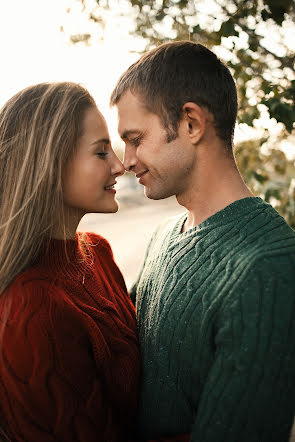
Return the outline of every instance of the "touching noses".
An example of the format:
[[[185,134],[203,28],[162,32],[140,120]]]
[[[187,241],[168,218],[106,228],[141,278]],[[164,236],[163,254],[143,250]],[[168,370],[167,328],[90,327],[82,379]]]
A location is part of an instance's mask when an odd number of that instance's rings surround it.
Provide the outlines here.
[[[114,158],[111,171],[112,175],[116,177],[119,176],[123,175],[125,172],[125,170],[123,164],[114,152]]]
[[[125,147],[125,148],[123,164],[126,171],[134,171],[134,169],[136,165],[137,160],[136,155],[136,151],[132,147],[126,146]]]

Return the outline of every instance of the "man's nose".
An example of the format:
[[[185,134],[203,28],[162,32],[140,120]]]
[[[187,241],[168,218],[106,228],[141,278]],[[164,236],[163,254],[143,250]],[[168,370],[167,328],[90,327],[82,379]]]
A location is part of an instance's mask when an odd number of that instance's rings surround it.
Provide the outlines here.
[[[123,164],[126,171],[133,171],[134,167],[135,167],[137,162],[136,151],[132,147],[126,146],[125,148]]]

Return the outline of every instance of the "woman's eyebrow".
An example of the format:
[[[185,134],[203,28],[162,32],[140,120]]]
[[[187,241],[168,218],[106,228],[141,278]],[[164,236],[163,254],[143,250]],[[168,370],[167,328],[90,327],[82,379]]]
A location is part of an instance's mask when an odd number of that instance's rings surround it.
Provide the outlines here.
[[[102,144],[109,144],[111,143],[109,138],[103,138],[99,139],[91,143],[91,145]]]

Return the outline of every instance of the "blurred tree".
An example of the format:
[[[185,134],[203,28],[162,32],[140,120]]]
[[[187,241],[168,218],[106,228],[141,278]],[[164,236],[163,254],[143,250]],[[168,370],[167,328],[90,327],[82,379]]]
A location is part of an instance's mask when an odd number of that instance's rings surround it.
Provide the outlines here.
[[[255,195],[260,196],[266,201],[271,203],[287,221],[291,227],[295,228],[295,165],[293,160],[288,160],[285,154],[280,150],[270,146],[270,142],[265,139],[258,139],[245,141],[237,144],[235,148],[235,154],[238,167],[247,184]]]

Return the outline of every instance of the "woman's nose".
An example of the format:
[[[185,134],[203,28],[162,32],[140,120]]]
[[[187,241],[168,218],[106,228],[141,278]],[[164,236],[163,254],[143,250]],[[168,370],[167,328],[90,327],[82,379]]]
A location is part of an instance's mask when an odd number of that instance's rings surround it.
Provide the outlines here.
[[[132,147],[126,146],[125,147],[125,148],[123,164],[126,171],[131,171],[134,169],[137,160],[136,157],[135,149],[132,149]]]
[[[125,170],[123,164],[114,152],[114,163],[112,169],[112,175],[119,176],[123,175],[125,172]]]

